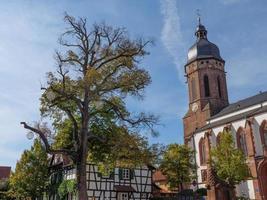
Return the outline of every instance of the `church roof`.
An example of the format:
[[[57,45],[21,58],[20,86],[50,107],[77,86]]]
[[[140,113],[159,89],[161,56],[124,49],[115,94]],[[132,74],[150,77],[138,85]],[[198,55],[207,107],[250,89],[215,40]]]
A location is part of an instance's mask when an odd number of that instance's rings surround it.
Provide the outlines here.
[[[221,59],[219,48],[214,44],[207,39],[207,31],[204,25],[200,24],[197,27],[195,34],[197,36],[197,40],[193,46],[189,49],[188,53],[188,57],[187,64],[188,64],[198,59],[214,58],[223,61],[222,57]]]
[[[263,112],[267,112],[267,107],[266,105],[254,108],[252,106],[258,105],[262,103],[267,101],[267,91],[247,98],[231,104],[229,105],[223,109],[217,114],[206,120],[211,123],[209,123],[202,127],[197,130],[197,132],[199,132],[207,130],[207,129],[215,127],[233,122],[242,119],[254,116]],[[253,109],[246,109],[252,107]],[[229,116],[227,117],[228,114]]]
[[[267,91],[266,91],[258,94],[239,101],[231,104],[226,107],[223,109],[218,113],[210,118],[210,119],[208,120],[213,119],[229,114],[237,111],[242,110],[251,106],[262,103],[262,102],[267,101]]]

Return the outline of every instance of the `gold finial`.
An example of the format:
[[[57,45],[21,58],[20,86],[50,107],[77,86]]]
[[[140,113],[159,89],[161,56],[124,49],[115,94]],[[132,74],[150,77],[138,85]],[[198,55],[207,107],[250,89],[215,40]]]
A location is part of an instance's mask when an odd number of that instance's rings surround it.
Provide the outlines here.
[[[201,23],[201,18],[200,9],[197,9],[196,11],[198,22],[199,26]]]

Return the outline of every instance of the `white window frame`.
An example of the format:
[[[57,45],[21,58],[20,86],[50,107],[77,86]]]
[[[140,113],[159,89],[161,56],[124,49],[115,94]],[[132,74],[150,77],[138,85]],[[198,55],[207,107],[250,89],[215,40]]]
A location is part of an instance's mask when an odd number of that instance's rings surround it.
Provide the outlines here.
[[[130,169],[122,169],[122,179],[126,180],[130,179]]]
[[[127,193],[120,193],[119,198],[119,200],[129,200],[129,194]]]

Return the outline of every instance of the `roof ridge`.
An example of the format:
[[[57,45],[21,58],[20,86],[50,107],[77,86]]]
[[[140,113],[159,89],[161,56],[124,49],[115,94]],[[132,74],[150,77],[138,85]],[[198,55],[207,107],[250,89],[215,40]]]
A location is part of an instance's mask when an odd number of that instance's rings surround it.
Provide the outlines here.
[[[223,116],[237,111],[247,108],[265,101],[267,101],[267,91],[265,91],[254,95],[237,101],[233,103],[231,103],[220,111],[220,112],[209,118],[208,120],[215,119],[215,118]]]

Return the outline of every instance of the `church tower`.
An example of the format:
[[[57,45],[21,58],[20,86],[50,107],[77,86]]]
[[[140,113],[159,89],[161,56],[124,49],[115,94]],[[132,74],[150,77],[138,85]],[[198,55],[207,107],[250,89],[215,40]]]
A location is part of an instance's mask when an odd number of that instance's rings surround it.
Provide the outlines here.
[[[228,97],[226,79],[225,71],[224,67],[225,61],[221,58],[219,48],[214,44],[209,41],[207,37],[207,31],[204,25],[202,25],[199,17],[199,22],[195,33],[196,39],[197,37],[195,44],[189,49],[188,54],[187,62],[185,66],[185,75],[187,79],[188,88],[189,96],[189,108],[186,114],[183,119],[184,127],[184,131],[185,143],[196,130],[202,127],[206,124],[206,120],[216,114],[229,104],[228,101]]]

